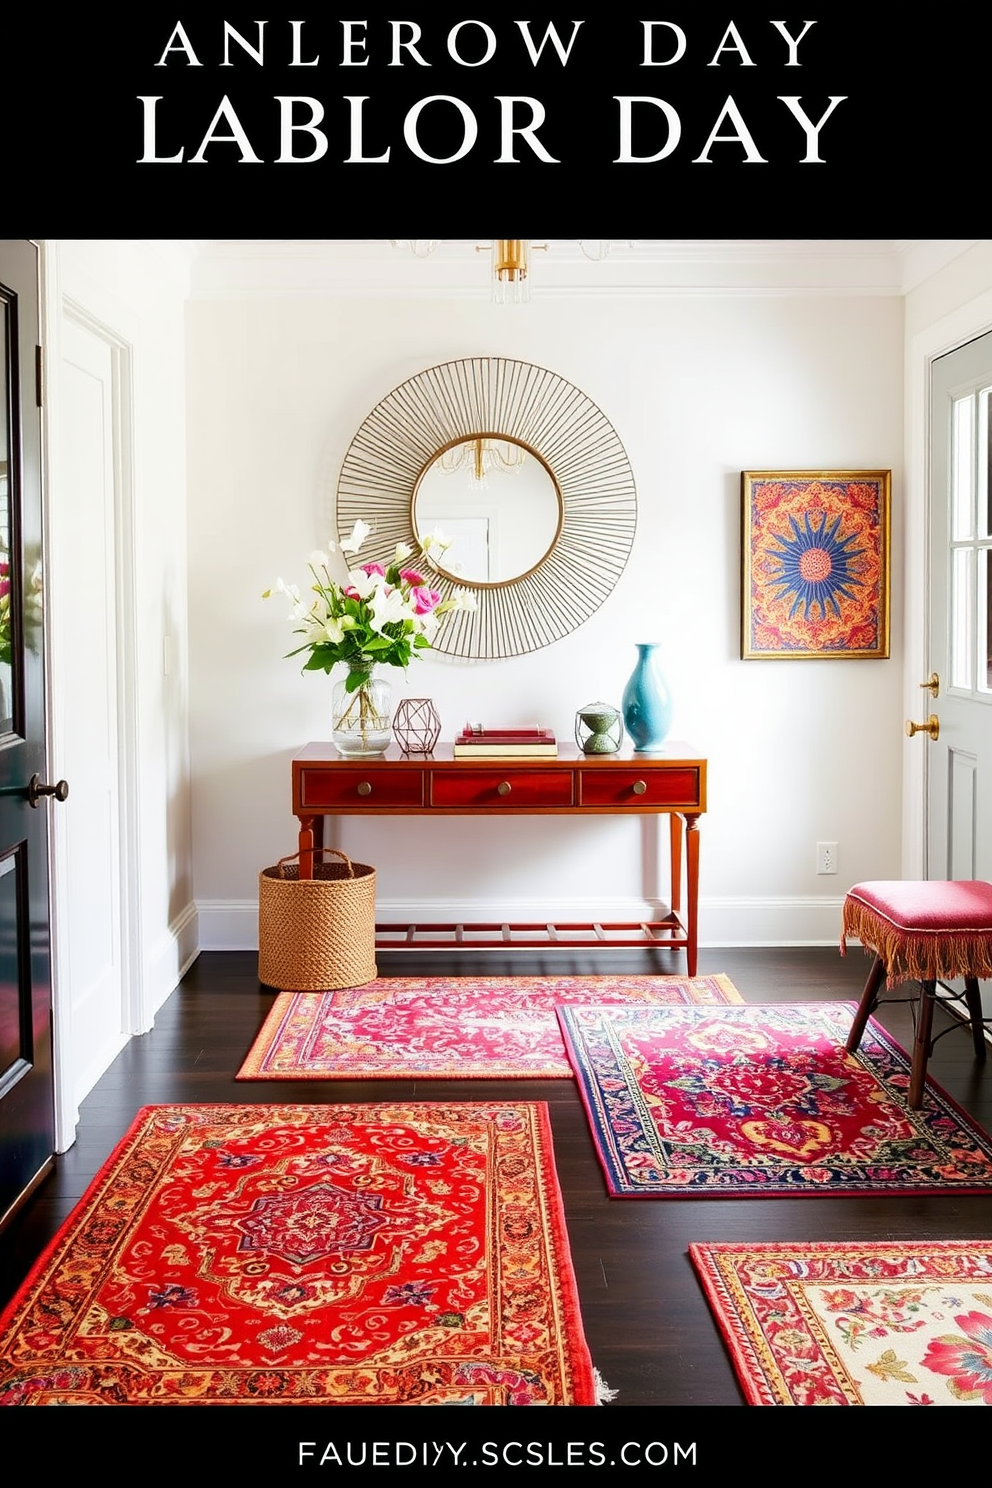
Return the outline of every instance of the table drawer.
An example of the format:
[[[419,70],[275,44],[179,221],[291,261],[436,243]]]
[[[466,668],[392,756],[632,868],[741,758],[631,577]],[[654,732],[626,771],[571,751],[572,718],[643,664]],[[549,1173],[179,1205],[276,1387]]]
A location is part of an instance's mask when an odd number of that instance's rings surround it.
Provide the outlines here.
[[[573,803],[573,776],[570,770],[530,770],[504,767],[499,768],[444,770],[433,770],[431,777],[431,805],[438,808],[526,808],[533,811],[548,808],[570,808]]]
[[[689,767],[668,769],[646,768],[641,772],[635,766],[629,769],[608,768],[580,770],[579,775],[580,805],[587,807],[604,807],[616,810],[628,807],[636,810],[654,806],[691,808],[700,804],[700,782],[698,769]]]
[[[302,811],[334,808],[350,811],[382,809],[422,809],[424,804],[424,772],[417,769],[385,769],[371,764],[325,770],[303,768],[300,777],[300,803]]]

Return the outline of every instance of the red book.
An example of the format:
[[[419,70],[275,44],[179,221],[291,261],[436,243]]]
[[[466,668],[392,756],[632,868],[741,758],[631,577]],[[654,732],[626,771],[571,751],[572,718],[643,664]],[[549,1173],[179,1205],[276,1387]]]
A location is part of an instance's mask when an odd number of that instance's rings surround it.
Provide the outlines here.
[[[552,730],[534,727],[517,729],[481,729],[465,728],[457,736],[455,742],[459,744],[474,743],[482,744],[501,743],[555,743],[555,737]]]

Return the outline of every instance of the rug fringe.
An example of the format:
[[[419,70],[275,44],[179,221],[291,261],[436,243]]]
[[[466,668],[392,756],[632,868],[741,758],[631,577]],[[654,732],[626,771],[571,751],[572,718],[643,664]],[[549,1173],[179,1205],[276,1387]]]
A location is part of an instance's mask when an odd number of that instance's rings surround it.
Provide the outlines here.
[[[599,1371],[594,1366],[593,1370],[596,1404],[601,1405],[611,1402],[616,1399],[619,1392],[617,1389],[612,1389],[607,1385]]]

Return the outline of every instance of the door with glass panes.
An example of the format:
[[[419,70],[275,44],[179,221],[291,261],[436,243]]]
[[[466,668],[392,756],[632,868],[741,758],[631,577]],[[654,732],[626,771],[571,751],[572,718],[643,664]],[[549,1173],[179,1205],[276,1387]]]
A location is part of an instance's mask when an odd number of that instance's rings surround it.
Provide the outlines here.
[[[920,731],[928,754],[928,822],[927,871],[930,878],[992,879],[992,474],[992,339],[991,332],[934,361],[931,386],[931,602],[930,607],[931,691],[920,692],[924,703],[916,718],[930,723],[929,733]]]

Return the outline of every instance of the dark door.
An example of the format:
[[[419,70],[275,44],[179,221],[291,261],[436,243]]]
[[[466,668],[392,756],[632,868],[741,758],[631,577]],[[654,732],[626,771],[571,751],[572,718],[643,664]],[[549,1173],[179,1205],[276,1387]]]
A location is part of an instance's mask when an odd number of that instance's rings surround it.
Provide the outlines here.
[[[54,1146],[48,862],[47,797],[31,805],[31,777],[45,778],[45,743],[41,481],[41,417],[39,387],[39,253],[28,241],[0,241],[0,634],[0,1223],[51,1160]]]

